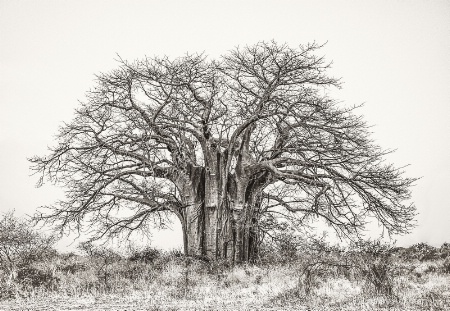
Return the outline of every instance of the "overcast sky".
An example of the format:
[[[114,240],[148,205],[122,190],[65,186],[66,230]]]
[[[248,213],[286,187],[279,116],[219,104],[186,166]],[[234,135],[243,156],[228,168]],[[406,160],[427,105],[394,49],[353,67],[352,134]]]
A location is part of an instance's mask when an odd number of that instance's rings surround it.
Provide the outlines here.
[[[214,58],[235,47],[273,39],[293,47],[310,42],[327,43],[321,52],[334,65],[330,73],[343,79],[343,89],[333,93],[334,97],[348,104],[366,103],[359,111],[373,127],[373,139],[383,147],[398,150],[386,159],[398,166],[411,165],[405,168],[407,177],[422,177],[413,189],[413,200],[418,207],[417,227],[410,235],[396,238],[400,245],[427,242],[437,246],[450,238],[450,1],[282,1],[111,1],[36,1],[0,0],[0,213],[15,209],[17,215],[32,214],[38,206],[54,203],[62,191],[49,185],[35,189],[36,177],[31,177],[27,157],[45,154],[47,146],[52,145],[58,128],[65,121],[70,121],[79,102],[93,85],[94,74],[111,70],[117,66],[117,55],[129,60],[156,55],[181,56],[187,52],[204,52]],[[181,234],[177,230],[155,245],[177,245],[181,243]]]

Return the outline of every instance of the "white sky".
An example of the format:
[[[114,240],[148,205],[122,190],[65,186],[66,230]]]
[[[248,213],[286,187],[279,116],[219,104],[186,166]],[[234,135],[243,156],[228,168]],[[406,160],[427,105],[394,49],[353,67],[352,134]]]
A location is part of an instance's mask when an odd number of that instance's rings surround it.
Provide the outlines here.
[[[36,1],[0,0],[0,213],[15,209],[17,215],[32,214],[37,206],[53,203],[62,192],[48,185],[38,189],[34,188],[37,178],[31,177],[27,157],[45,154],[47,145],[52,145],[58,126],[72,118],[74,110],[88,89],[93,86],[94,74],[115,69],[117,54],[128,60],[155,55],[180,56],[187,52],[205,52],[212,56],[218,56],[237,46],[271,39],[294,46],[314,41],[328,42],[322,52],[333,65],[332,74],[343,78],[344,88],[334,93],[334,97],[349,104],[366,103],[359,111],[373,127],[374,138],[383,148],[396,148],[397,152],[387,159],[399,166],[410,164],[406,169],[407,177],[422,177],[413,189],[413,198],[420,214],[417,218],[418,226],[410,235],[396,238],[401,246],[424,241],[438,246],[445,241],[450,242],[450,163],[450,1],[286,1],[111,1]],[[175,246],[181,243],[181,234],[175,230],[155,245]]]

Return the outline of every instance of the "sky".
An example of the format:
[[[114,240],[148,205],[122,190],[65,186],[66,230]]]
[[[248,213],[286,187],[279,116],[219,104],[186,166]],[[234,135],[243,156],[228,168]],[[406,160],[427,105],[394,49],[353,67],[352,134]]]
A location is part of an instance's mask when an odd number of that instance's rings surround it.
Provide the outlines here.
[[[332,92],[334,98],[348,105],[365,103],[358,111],[372,127],[374,141],[385,149],[397,149],[386,160],[398,166],[405,166],[405,177],[421,177],[412,189],[412,198],[418,209],[417,226],[409,235],[396,237],[397,243],[404,246],[424,242],[437,246],[450,239],[450,102],[450,1],[403,1],[399,0],[355,1],[293,1],[283,0],[233,1],[99,1],[46,1],[0,0],[0,214],[14,209],[17,216],[33,214],[37,207],[51,204],[62,197],[62,190],[51,185],[36,188],[37,177],[31,175],[27,158],[46,154],[47,147],[53,144],[59,126],[72,119],[75,109],[84,98],[84,93],[94,86],[95,74],[112,70],[118,66],[118,56],[130,61],[148,56],[182,57],[185,53],[203,52],[211,57],[217,57],[236,47],[272,40],[295,47],[310,42],[326,43],[319,53],[334,63],[329,74],[343,79],[343,88]],[[181,234],[176,223],[172,232],[154,234],[154,246],[173,247],[181,245]],[[60,241],[60,247],[70,247],[71,238]]]

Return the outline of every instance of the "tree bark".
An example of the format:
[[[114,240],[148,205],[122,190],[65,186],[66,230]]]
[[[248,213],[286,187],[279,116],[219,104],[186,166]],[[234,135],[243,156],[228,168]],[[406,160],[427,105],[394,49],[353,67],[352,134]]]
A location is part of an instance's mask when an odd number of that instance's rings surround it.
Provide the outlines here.
[[[258,241],[258,220],[256,216],[259,208],[258,199],[266,180],[265,178],[256,178],[248,169],[254,163],[249,151],[249,137],[253,128],[251,125],[245,132],[242,139],[234,151],[222,150],[211,140],[205,140],[202,144],[204,159],[204,166],[189,166],[186,171],[188,178],[184,178],[178,187],[182,194],[185,207],[183,220],[187,246],[185,248],[187,255],[200,256],[213,260],[218,259],[225,259],[235,262],[250,261],[254,259],[257,253]],[[231,170],[231,158],[237,159]]]
[[[255,214],[257,207],[254,199],[255,195],[246,196],[246,190],[247,184],[240,181],[236,182],[236,176],[230,176],[224,206],[219,206],[219,200],[220,184],[216,175],[201,167],[191,169],[191,179],[189,183],[189,187],[185,187],[184,196],[183,224],[184,248],[186,255],[202,257],[210,260],[225,259],[236,263],[254,260],[257,253],[257,220]]]

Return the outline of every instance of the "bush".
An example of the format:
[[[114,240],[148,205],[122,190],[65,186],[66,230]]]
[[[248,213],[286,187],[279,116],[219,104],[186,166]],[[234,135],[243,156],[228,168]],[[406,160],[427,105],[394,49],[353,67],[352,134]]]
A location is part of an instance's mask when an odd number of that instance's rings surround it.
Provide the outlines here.
[[[132,254],[127,258],[131,261],[138,261],[146,263],[152,263],[157,259],[161,257],[161,253],[158,249],[150,247],[147,247],[141,250],[132,250]]]
[[[78,245],[78,249],[83,253],[89,258],[90,264],[98,283],[93,283],[91,287],[94,288],[98,288],[98,284],[103,289],[109,292],[112,288],[111,282],[113,281],[113,277],[115,273],[116,266],[115,264],[120,262],[123,259],[121,255],[113,249],[102,246],[98,246],[89,241],[84,241],[86,242],[82,242]]]
[[[443,259],[450,257],[450,243],[443,243],[439,250],[440,256]]]
[[[440,253],[438,249],[432,246],[425,243],[418,243],[408,248],[405,253],[406,258],[405,259],[409,260],[413,259],[417,259],[421,261],[435,260],[440,258]]]
[[[368,284],[372,286],[376,293],[386,295],[393,295],[393,285],[394,267],[392,257],[394,246],[388,243],[383,243],[379,240],[371,241],[370,240],[366,241],[361,240],[351,246],[352,250],[348,253],[352,258],[353,265],[358,269]]]
[[[17,293],[17,291],[14,285],[12,284],[2,283],[4,284],[0,284],[0,300],[8,299],[12,299],[16,297]]]
[[[71,263],[58,268],[60,269],[59,270],[66,273],[74,274],[81,271],[86,271],[88,268],[86,264],[85,263],[81,263],[75,262],[76,263]]]
[[[393,285],[394,269],[392,257],[392,245],[382,243],[379,241],[365,241],[361,240],[351,245],[349,250],[345,250],[335,246],[331,246],[321,239],[311,241],[310,245],[312,252],[308,255],[308,259],[303,262],[299,275],[298,286],[299,290],[303,290],[306,295],[311,294],[313,288],[319,284],[321,279],[326,279],[332,277],[336,278],[342,276],[348,279],[355,276],[364,279],[369,289],[372,288],[376,293],[389,296],[393,295]]]
[[[43,270],[33,267],[27,267],[19,270],[17,274],[17,281],[21,284],[27,287],[43,287],[47,289],[54,289],[58,286],[59,278],[55,276],[51,271],[47,271]]]
[[[0,269],[4,271],[2,279],[0,279],[0,283],[14,280],[18,275],[21,270],[27,269],[35,262],[47,260],[57,255],[56,251],[52,248],[57,239],[52,236],[46,236],[34,230],[29,222],[18,218],[14,216],[14,212],[7,212],[0,220],[0,250]]]
[[[443,272],[446,273],[450,273],[450,257],[447,257],[444,262],[442,268]]]
[[[298,236],[294,233],[290,232],[284,232],[280,233],[278,232],[273,235],[270,239],[265,239],[261,245],[258,251],[258,261],[264,263],[270,264],[275,263],[285,263],[294,261],[298,259],[301,252],[306,249],[304,240]]]

